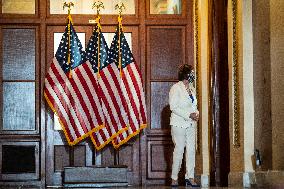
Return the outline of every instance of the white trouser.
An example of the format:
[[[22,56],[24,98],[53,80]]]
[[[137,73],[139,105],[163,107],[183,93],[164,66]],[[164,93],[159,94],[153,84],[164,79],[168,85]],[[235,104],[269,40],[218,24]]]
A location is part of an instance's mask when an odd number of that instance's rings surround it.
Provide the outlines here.
[[[185,179],[194,178],[195,158],[195,142],[196,138],[195,131],[195,127],[183,128],[178,127],[174,126],[171,126],[171,133],[173,142],[175,146],[173,154],[172,174],[171,177],[172,179],[177,180],[180,169],[182,162],[184,150],[185,146],[186,148],[186,172]]]

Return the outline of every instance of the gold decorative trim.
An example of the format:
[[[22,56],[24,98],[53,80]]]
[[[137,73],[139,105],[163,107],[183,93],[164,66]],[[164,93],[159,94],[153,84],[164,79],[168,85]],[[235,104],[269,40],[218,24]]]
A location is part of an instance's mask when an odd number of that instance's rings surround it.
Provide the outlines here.
[[[233,43],[232,50],[233,55],[232,70],[233,90],[233,144],[234,148],[239,148],[240,146],[240,128],[239,124],[240,116],[240,111],[239,105],[240,107],[239,98],[239,85],[238,58],[238,47],[237,18],[237,0],[232,0],[232,23],[233,27],[232,38]]]
[[[199,79],[199,53],[200,55],[199,48],[199,20],[198,1],[200,0],[195,0],[194,3],[194,43],[195,65],[195,70],[196,78],[195,82],[196,90],[196,94],[199,102],[199,84],[198,85]],[[199,121],[197,125],[196,142],[196,150],[199,155],[200,153],[200,123]],[[200,106],[200,103],[199,103],[198,104],[198,110]]]

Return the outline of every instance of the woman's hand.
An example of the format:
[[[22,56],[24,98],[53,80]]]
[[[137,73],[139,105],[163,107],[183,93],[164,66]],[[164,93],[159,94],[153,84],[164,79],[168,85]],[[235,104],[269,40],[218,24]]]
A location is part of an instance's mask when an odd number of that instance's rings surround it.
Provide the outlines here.
[[[193,120],[196,121],[198,121],[199,117],[199,114],[197,113],[191,113],[189,117]]]

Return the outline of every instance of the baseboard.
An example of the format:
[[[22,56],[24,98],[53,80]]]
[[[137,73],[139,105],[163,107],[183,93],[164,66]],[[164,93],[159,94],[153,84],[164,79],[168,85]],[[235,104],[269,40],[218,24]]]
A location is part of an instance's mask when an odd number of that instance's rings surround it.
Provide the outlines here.
[[[266,188],[267,187],[284,188],[284,171],[269,170],[267,171],[247,172],[230,172],[228,176],[229,186],[230,187],[243,187],[247,188],[254,187]]]
[[[126,183],[85,183],[69,184],[64,184],[64,188],[110,188],[123,187],[127,187],[128,185],[127,181]]]
[[[243,187],[243,172],[230,172],[228,176],[228,186],[231,187]]]
[[[258,187],[271,186],[282,186],[284,189],[284,171],[269,170],[267,171],[259,171],[255,172],[255,177],[256,183]]]

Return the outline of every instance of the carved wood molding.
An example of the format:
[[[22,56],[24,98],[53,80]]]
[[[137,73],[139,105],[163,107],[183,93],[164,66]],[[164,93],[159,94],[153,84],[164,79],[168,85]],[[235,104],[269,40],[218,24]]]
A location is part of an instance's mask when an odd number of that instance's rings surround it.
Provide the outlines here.
[[[194,55],[195,61],[194,59],[195,65],[195,70],[196,78],[195,83],[196,89],[196,93],[198,101],[200,100],[199,83],[199,71],[200,61],[199,63],[200,58],[200,54],[199,47],[200,49],[199,41],[200,43],[199,32],[200,28],[199,27],[199,6],[198,1],[200,0],[194,0],[194,39],[194,51],[195,57]],[[200,128],[200,123],[199,121],[197,125],[197,129],[196,140],[197,148],[196,150],[199,155],[200,153]],[[198,109],[200,109],[200,103],[199,103],[198,104]]]
[[[240,146],[240,126],[239,124],[240,116],[239,87],[239,80],[238,61],[238,36],[237,29],[238,24],[237,13],[237,0],[232,0],[232,23],[233,27],[232,38],[233,43],[232,50],[233,54],[232,71],[233,99],[233,144],[234,148],[239,148]]]

